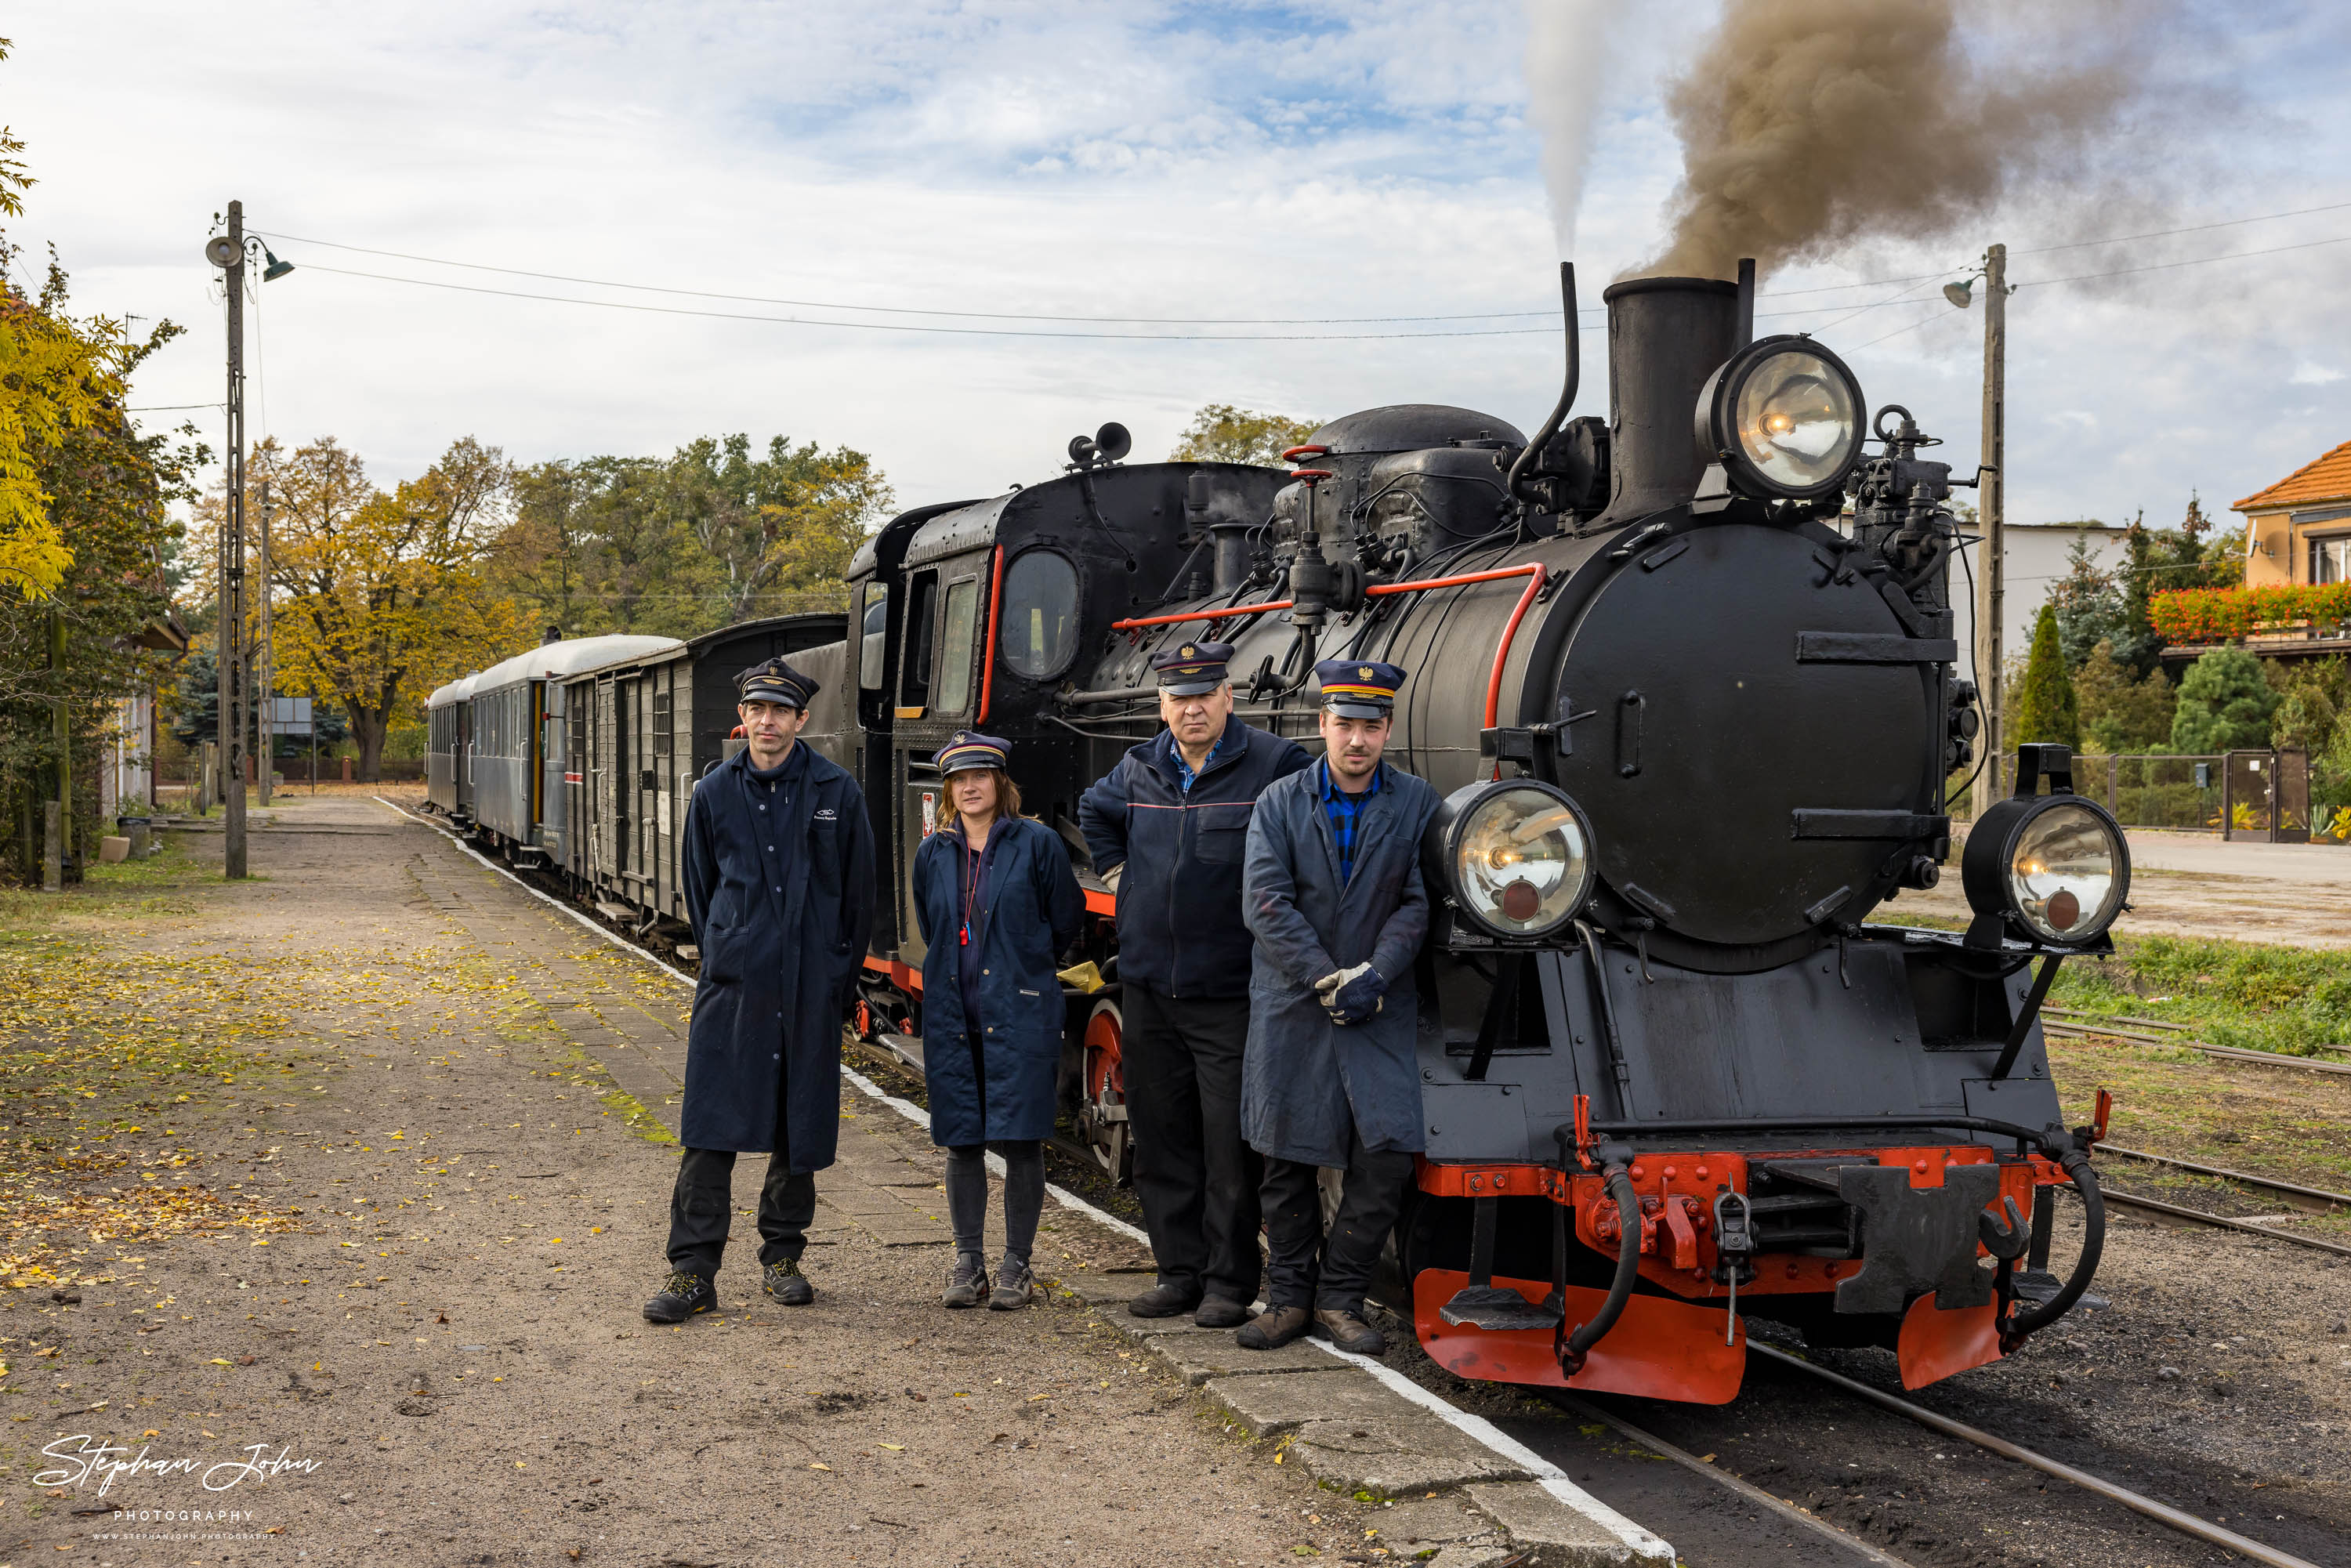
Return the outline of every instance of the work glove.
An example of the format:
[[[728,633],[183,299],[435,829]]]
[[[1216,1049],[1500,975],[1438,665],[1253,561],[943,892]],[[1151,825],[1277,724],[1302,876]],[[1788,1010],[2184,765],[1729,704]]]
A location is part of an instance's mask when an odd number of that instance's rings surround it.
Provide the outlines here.
[[[1386,982],[1375,968],[1366,962],[1325,978],[1332,984],[1325,992],[1318,983],[1324,1006],[1334,1022],[1346,1027],[1369,1021],[1382,1010]]]
[[[1115,894],[1118,889],[1125,862],[1123,862],[1100,876],[1106,887]]]

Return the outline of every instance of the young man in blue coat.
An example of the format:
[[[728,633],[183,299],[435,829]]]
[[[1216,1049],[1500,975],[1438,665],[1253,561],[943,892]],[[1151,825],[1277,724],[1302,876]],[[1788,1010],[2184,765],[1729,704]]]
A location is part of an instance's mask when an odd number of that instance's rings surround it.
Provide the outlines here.
[[[819,684],[778,658],[747,670],[737,683],[746,749],[706,773],[695,789],[684,834],[682,880],[701,966],[690,1024],[680,1143],[684,1146],[672,1199],[667,1281],[643,1309],[647,1321],[674,1323],[716,1305],[714,1281],[728,1236],[732,1173],[738,1152],[769,1155],[758,1217],[766,1292],[786,1305],[808,1305],[814,1292],[798,1266],[816,1201],[813,1172],[833,1164],[839,1120],[840,1036],[855,975],[869,944],[875,888],[872,834],[861,789],[852,776],[797,741]]]
[[[1247,1140],[1263,1157],[1262,1207],[1270,1244],[1268,1310],[1238,1333],[1244,1348],[1272,1349],[1314,1329],[1345,1351],[1379,1355],[1385,1339],[1364,1316],[1364,1300],[1386,1238],[1397,1220],[1423,1139],[1414,967],[1429,923],[1419,864],[1420,837],[1439,803],[1432,786],[1382,761],[1404,669],[1384,663],[1334,660],[1319,664],[1324,759],[1264,792],[1248,836],[1244,910],[1256,941],[1241,1119]],[[1324,1166],[1345,1171],[1340,1208],[1324,1239],[1318,1177]]]
[[[1230,1327],[1245,1322],[1259,1281],[1258,1162],[1240,1134],[1241,1057],[1249,1025],[1251,936],[1242,922],[1242,857],[1255,802],[1271,783],[1308,767],[1312,758],[1294,742],[1244,724],[1234,716],[1227,644],[1204,641],[1176,643],[1154,656],[1165,731],[1129,751],[1113,771],[1081,797],[1079,819],[1097,873],[1116,883],[1123,1082],[1135,1150],[1134,1181],[1157,1264],[1157,1283],[1129,1303],[1130,1313],[1152,1319],[1192,1312],[1199,1327]]]

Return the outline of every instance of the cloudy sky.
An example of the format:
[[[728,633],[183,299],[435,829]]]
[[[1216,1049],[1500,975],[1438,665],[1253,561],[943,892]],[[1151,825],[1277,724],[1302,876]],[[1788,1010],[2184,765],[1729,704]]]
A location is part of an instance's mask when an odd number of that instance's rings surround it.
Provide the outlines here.
[[[1322,416],[1392,401],[1457,402],[1530,427],[1546,412],[1559,375],[1554,270],[1567,227],[1545,193],[1543,126],[1589,150],[1573,244],[1588,292],[1658,249],[1682,162],[1663,95],[1698,57],[1717,10],[1708,0],[1369,0],[1294,5],[803,0],[794,4],[132,4],[14,5],[0,104],[40,182],[11,235],[35,258],[52,243],[74,276],[78,307],[191,327],[141,373],[134,404],[216,430],[219,390],[222,310],[201,246],[229,197],[297,272],[259,290],[251,427],[294,442],[331,432],[389,479],[415,473],[454,437],[472,434],[521,459],[666,451],[696,434],[739,430],[872,451],[907,505],[992,492],[1050,473],[1068,435],[1118,418],[1155,456],[1207,401]],[[2351,434],[2351,192],[2340,78],[2351,29],[2330,5],[2210,3],[2150,37],[2163,91],[2138,107],[2127,185],[2045,168],[1982,215],[1928,242],[1873,241],[1765,279],[1780,329],[1812,329],[1848,354],[1873,401],[1902,401],[1970,463],[1976,451],[1980,311],[1954,311],[1936,293],[1996,239],[2011,246],[2011,517],[2179,517],[2191,489],[2221,507]]]

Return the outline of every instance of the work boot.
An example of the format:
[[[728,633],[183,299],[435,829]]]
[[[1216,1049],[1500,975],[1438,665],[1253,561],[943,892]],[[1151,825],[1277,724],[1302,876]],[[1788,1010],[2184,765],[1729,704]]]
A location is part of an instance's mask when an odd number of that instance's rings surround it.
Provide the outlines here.
[[[767,1294],[787,1306],[805,1306],[813,1301],[813,1287],[802,1273],[797,1259],[786,1259],[767,1265],[764,1270],[764,1288]]]
[[[1242,1348],[1259,1351],[1277,1349],[1296,1340],[1307,1333],[1311,1322],[1311,1314],[1302,1306],[1271,1307],[1238,1330],[1236,1340]]]
[[[1354,1312],[1337,1309],[1321,1309],[1312,1313],[1315,1325],[1338,1349],[1373,1358],[1383,1355],[1387,1346],[1384,1334]]]
[[[999,1264],[993,1291],[987,1301],[988,1308],[997,1311],[1015,1311],[1028,1306],[1036,1295],[1037,1281],[1026,1260],[1008,1253]]]
[[[1203,1329],[1220,1329],[1236,1328],[1251,1321],[1251,1312],[1245,1304],[1226,1298],[1211,1295],[1204,1298],[1192,1316],[1196,1327]]]
[[[1200,1302],[1203,1294],[1198,1287],[1162,1283],[1131,1300],[1126,1309],[1130,1315],[1147,1319],[1176,1316],[1192,1312]]]
[[[977,1307],[987,1301],[991,1294],[991,1283],[983,1262],[977,1255],[960,1255],[948,1274],[941,1302],[946,1308],[958,1309]]]
[[[673,1270],[661,1290],[643,1306],[643,1315],[647,1322],[663,1324],[681,1323],[692,1315],[713,1310],[717,1305],[714,1284],[694,1272]]]

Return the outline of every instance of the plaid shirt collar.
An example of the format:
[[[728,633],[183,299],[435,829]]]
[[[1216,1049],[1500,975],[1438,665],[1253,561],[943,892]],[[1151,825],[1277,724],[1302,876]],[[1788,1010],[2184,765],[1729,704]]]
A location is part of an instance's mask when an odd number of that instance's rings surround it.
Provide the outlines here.
[[[1337,848],[1343,883],[1352,880],[1358,824],[1362,810],[1371,798],[1380,792],[1384,764],[1375,768],[1365,789],[1360,795],[1349,795],[1337,788],[1326,758],[1318,762],[1318,792]]]

